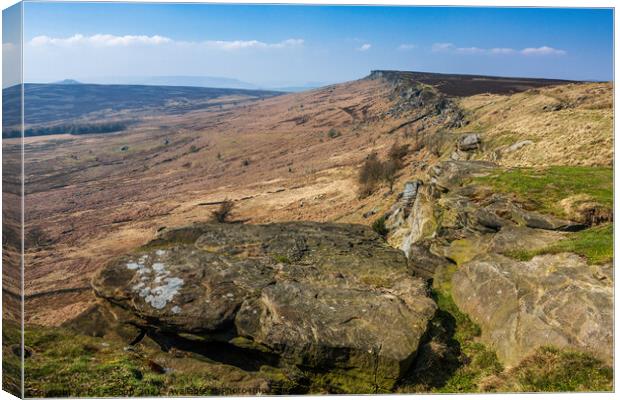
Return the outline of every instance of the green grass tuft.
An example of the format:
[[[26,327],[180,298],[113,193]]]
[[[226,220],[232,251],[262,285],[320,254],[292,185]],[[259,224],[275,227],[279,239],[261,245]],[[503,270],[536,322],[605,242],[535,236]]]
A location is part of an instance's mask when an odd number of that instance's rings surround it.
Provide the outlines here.
[[[291,261],[288,256],[280,254],[276,254],[271,257],[275,260],[274,261],[278,263],[289,264],[291,263]]]
[[[532,355],[526,358],[516,367],[499,375],[494,379],[489,380],[484,388],[491,391],[507,392],[512,391],[535,392],[574,392],[609,391],[613,390],[613,370],[594,357],[582,352],[567,350],[560,350],[550,347],[542,347]]]
[[[385,238],[389,232],[385,224],[386,218],[385,214],[377,219],[372,223],[372,229],[378,234],[382,237]]]
[[[591,196],[593,200],[609,208],[613,208],[613,168],[601,167],[553,166],[544,169],[524,168],[518,168],[496,172],[488,176],[475,178],[474,182],[481,183],[492,187],[501,192],[516,194],[522,200],[536,204],[539,211],[565,218],[564,211],[558,204],[562,199],[578,194],[585,194]]]
[[[613,261],[613,224],[606,224],[570,234],[566,238],[555,243],[547,247],[531,250],[521,250],[509,252],[505,254],[510,257],[522,261],[529,261],[535,256],[545,254],[555,254],[565,252],[575,253],[587,258],[590,263],[597,264],[603,264]]]

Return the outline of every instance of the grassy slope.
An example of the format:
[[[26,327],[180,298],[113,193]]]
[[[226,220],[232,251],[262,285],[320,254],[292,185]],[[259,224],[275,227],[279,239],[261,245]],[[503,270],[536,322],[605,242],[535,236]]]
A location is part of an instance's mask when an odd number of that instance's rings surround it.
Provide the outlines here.
[[[515,194],[523,201],[535,206],[538,211],[562,217],[567,217],[560,203],[562,199],[582,193],[604,207],[613,208],[613,172],[612,168],[600,167],[554,166],[545,168],[518,168],[500,171],[494,174],[484,177],[476,178],[476,182],[488,185],[501,192]],[[613,224],[606,224],[570,234],[564,239],[550,246],[509,253],[509,256],[522,260],[528,260],[536,255],[552,253],[571,252],[584,256],[592,263],[599,264],[613,261]]]
[[[540,212],[556,215],[560,217],[565,217],[564,212],[559,203],[563,199],[578,194],[586,194],[590,196],[598,203],[607,207],[613,207],[613,169],[604,167],[552,166],[544,168],[518,168],[503,170],[485,177],[476,178],[476,181],[490,186],[499,191],[506,193],[514,193],[524,201],[533,202]]]
[[[291,381],[278,370],[265,366],[259,372],[262,378],[258,378],[252,373],[247,373],[231,367],[208,361],[199,361],[181,356],[177,358],[168,354],[168,363],[175,366],[164,373],[161,366],[152,362],[159,359],[156,351],[141,345],[129,348],[122,340],[97,338],[83,335],[67,329],[36,326],[28,326],[25,332],[25,340],[32,355],[26,359],[25,366],[26,384],[25,389],[27,397],[95,397],[223,395],[256,394],[265,377],[271,384],[265,390],[288,394],[294,388],[285,386]],[[6,360],[10,363],[20,362],[15,355]]]
[[[478,158],[496,161],[505,166],[587,165],[592,166],[611,166],[613,161],[613,88],[611,83],[593,83],[591,84],[565,85],[532,90],[508,96],[482,94],[461,99],[460,105],[466,112],[470,124],[461,129],[465,132],[475,131],[481,133],[484,141],[484,154],[478,154]],[[513,152],[503,152],[498,160],[495,156],[495,151],[522,140],[530,140],[535,143]]]
[[[613,370],[588,354],[572,351],[562,351],[548,347],[539,349],[536,353],[525,359],[516,367],[509,371],[488,378],[479,385],[484,391],[503,392],[574,392],[613,391]]]
[[[570,252],[575,253],[587,258],[590,263],[595,264],[601,264],[608,263],[613,261],[613,224],[606,224],[568,235],[566,239],[560,241],[550,246],[542,248],[510,252],[505,255],[524,261],[527,261],[536,255],[547,254],[553,254],[565,252]]]

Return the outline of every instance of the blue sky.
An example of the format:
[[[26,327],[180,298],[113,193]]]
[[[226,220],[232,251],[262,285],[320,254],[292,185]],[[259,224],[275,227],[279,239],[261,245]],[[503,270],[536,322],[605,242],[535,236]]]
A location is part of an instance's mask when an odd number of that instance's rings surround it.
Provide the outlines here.
[[[608,9],[543,9],[351,6],[278,6],[174,4],[62,3],[33,3],[24,4],[24,29],[25,81],[46,82],[69,78],[81,80],[104,80],[119,76],[150,76],[173,75],[216,76],[234,78],[264,86],[299,85],[309,82],[339,82],[363,77],[373,69],[395,69],[440,72],[594,80],[612,80],[613,56],[613,12]]]

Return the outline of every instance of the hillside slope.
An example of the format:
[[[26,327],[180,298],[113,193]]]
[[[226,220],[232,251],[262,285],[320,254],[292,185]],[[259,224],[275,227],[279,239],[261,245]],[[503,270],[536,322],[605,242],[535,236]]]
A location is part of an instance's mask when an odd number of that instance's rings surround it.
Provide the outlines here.
[[[78,119],[85,122],[137,112],[141,117],[117,133],[76,135],[62,134],[25,138],[26,220],[25,299],[27,343],[35,352],[27,364],[28,392],[33,395],[205,394],[222,393],[326,393],[610,390],[613,382],[611,367],[613,288],[612,84],[375,71],[367,78],[301,93],[255,98],[202,98],[143,107],[89,112]],[[21,155],[19,139],[3,140],[4,169],[17,177]],[[17,248],[18,213],[4,212],[5,251]],[[18,298],[19,275],[4,274],[4,299]],[[381,334],[381,318],[388,310],[411,329],[396,326],[388,334]],[[233,204],[229,224],[207,223],[222,204]],[[91,378],[103,369],[115,372],[105,379],[126,375],[121,388]],[[5,200],[16,201],[20,182],[5,174]],[[6,367],[16,368],[18,358],[11,346],[5,346]],[[16,252],[4,251],[7,266]],[[19,309],[4,318],[18,319]]]
[[[579,93],[595,88],[597,99],[611,98],[611,84],[576,84],[509,95],[477,95],[465,98],[449,96],[429,84],[372,76],[367,79],[240,104],[226,109],[212,108],[177,115],[151,116],[120,134],[35,137],[26,139],[27,221],[30,228],[26,293],[33,310],[27,315],[34,322],[58,324],[83,309],[90,301],[87,289],[90,276],[108,259],[150,239],[158,228],[208,220],[213,209],[226,198],[235,201],[234,218],[253,223],[296,220],[331,221],[371,223],[363,214],[370,212],[378,214],[389,207],[396,195],[382,189],[363,199],[358,198],[356,179],[360,163],[374,150],[383,156],[394,142],[415,146],[423,140],[447,146],[438,153],[427,147],[406,156],[407,167],[400,172],[395,188],[417,175],[415,166],[427,165],[440,157],[450,157],[453,140],[445,140],[473,128],[482,133],[483,143],[492,143],[497,128],[488,128],[488,119],[502,112],[502,125],[519,124],[520,132],[536,132],[541,122],[523,120],[524,113],[531,113],[532,104],[550,102],[546,91],[561,90],[564,96],[580,97]],[[606,141],[599,143],[602,149],[611,138],[609,102],[602,101],[600,110],[586,110],[587,102],[576,103],[571,110],[541,111],[542,116],[560,121],[563,113],[597,114],[600,121],[591,128]],[[551,131],[543,140],[562,152],[562,135],[575,135],[581,124]],[[557,163],[550,150],[537,156],[537,165]],[[596,164],[609,164],[612,154],[601,150],[592,158]],[[502,143],[511,144],[521,139],[509,137],[501,130]],[[47,308],[49,296],[55,296],[53,311]],[[475,157],[491,157],[485,150]]]

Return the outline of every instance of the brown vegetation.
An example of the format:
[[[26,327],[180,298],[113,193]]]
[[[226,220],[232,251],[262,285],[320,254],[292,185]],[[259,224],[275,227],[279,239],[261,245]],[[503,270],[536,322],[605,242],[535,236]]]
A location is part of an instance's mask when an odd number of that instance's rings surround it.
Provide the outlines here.
[[[212,216],[213,220],[219,223],[224,223],[229,222],[234,206],[233,202],[227,199],[222,202],[218,208],[218,209],[212,212]]]
[[[358,180],[358,195],[362,198],[369,196],[376,190],[377,185],[383,182],[387,183],[390,194],[393,190],[393,187],[398,175],[398,171],[403,168],[403,158],[408,154],[409,144],[399,145],[396,141],[389,149],[386,160],[380,160],[376,152],[374,152],[367,156],[359,171]]]

